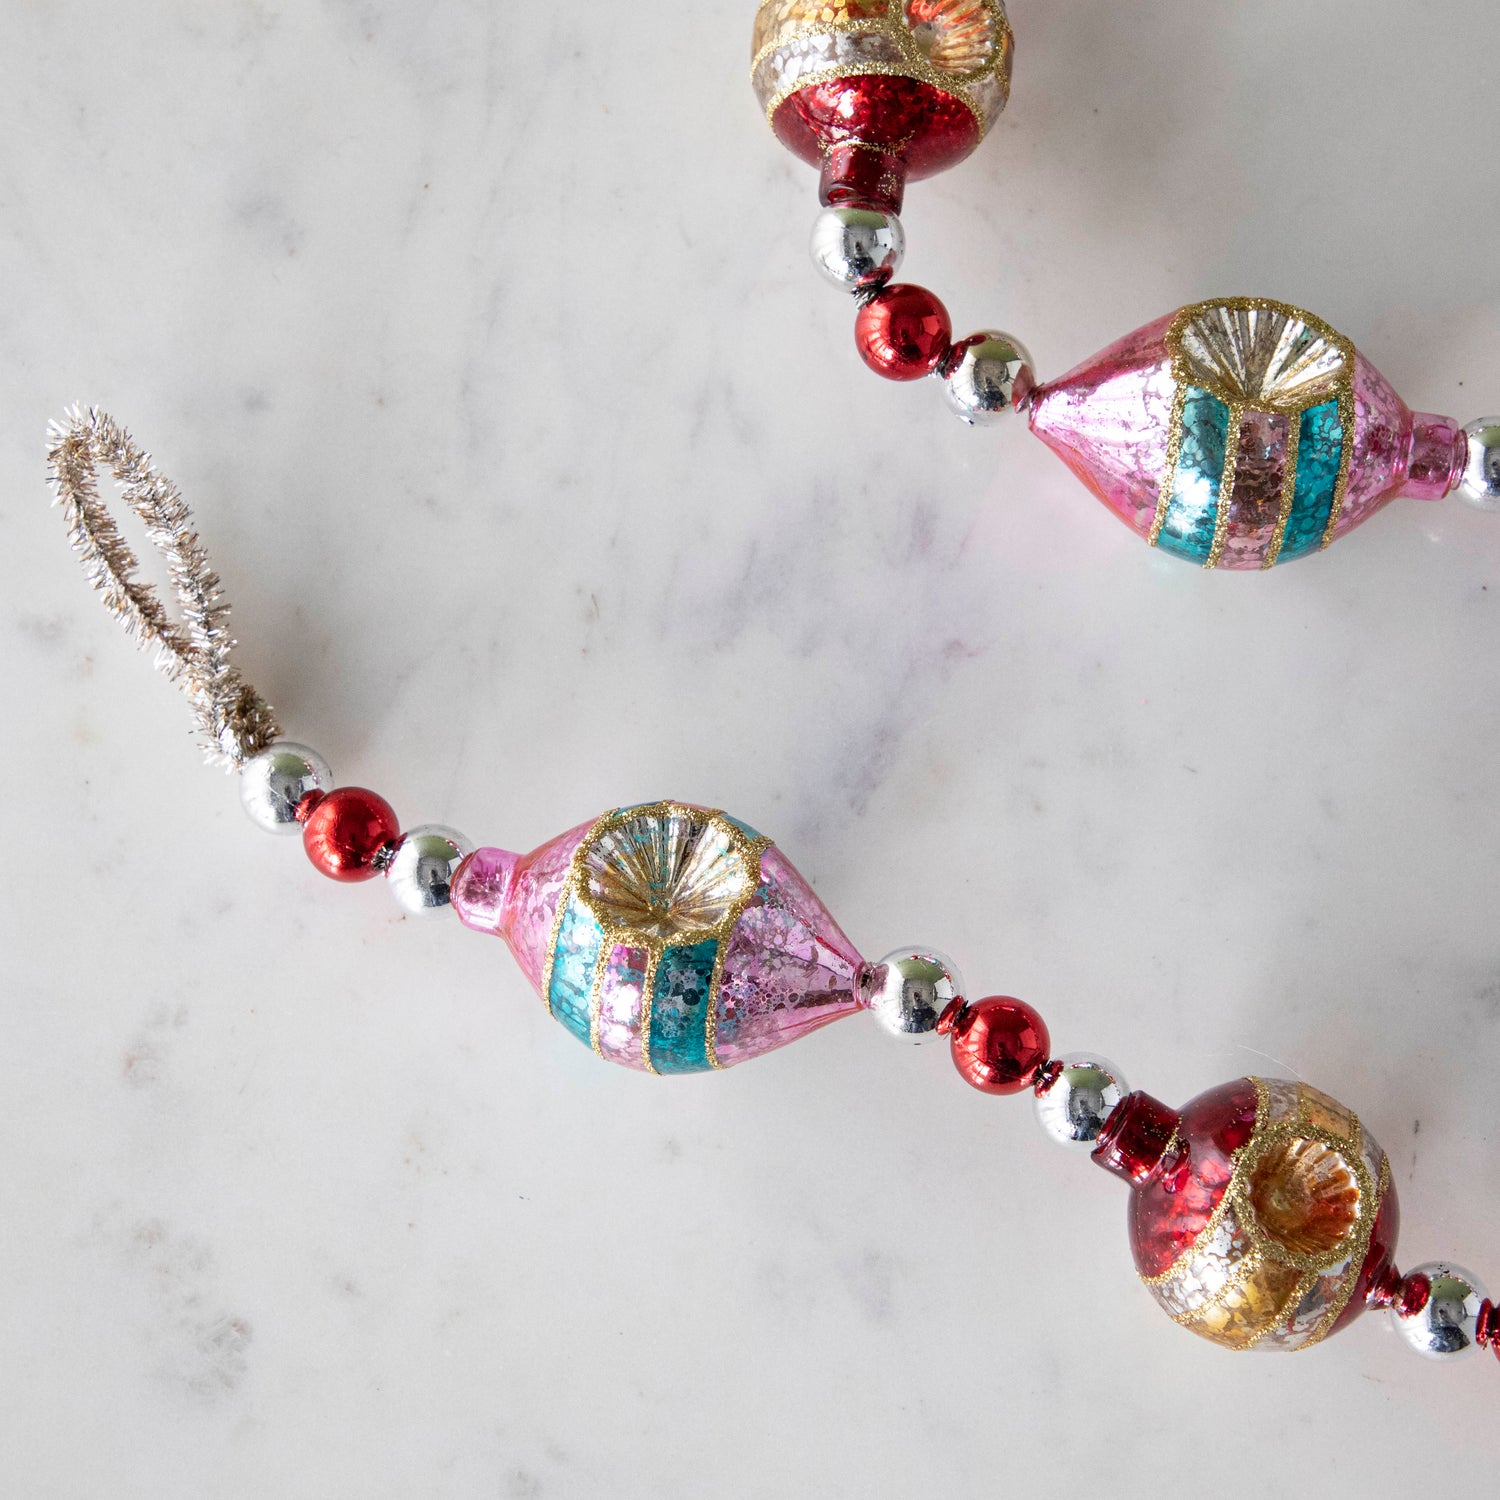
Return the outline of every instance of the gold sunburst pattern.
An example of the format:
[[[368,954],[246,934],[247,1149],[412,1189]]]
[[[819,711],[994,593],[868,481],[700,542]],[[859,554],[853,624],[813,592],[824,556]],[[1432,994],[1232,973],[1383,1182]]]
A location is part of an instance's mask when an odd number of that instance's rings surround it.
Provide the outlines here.
[[[680,806],[640,810],[598,831],[582,850],[582,897],[604,926],[647,944],[688,943],[714,936],[730,913],[750,898],[756,879],[743,839],[725,819]]]
[[[1300,411],[1334,395],[1351,370],[1355,351],[1346,339],[1317,317],[1289,305],[1258,299],[1234,299],[1195,305],[1181,316],[1168,337],[1189,381],[1226,400],[1269,410]]]

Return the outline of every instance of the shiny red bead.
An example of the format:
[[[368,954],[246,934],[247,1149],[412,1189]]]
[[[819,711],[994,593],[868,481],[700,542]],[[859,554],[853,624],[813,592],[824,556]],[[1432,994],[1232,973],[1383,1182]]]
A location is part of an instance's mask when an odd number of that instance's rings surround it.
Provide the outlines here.
[[[1016,998],[990,997],[966,1006],[948,1020],[953,1061],[964,1080],[983,1092],[1000,1095],[1019,1093],[1029,1087],[1048,1060],[1051,1039],[1044,1021],[1035,1009]]]
[[[886,287],[861,307],[856,320],[856,343],[862,359],[873,371],[889,379],[903,381],[919,379],[933,372],[950,348],[952,327],[948,312],[934,293],[914,284],[897,284]]]
[[[310,810],[303,821],[304,848],[313,864],[325,875],[338,881],[353,882],[368,879],[379,873],[377,861],[382,851],[396,842],[400,829],[396,815],[388,803],[372,791],[357,787],[340,787],[324,795]]]

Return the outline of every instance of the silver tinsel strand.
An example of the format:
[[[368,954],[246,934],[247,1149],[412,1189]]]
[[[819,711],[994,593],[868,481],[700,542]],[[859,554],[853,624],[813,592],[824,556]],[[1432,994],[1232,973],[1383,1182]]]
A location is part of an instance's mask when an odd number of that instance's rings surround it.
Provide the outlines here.
[[[62,422],[49,425],[48,461],[56,499],[67,519],[71,544],[82,560],[88,581],[100,592],[109,611],[143,647],[155,647],[155,666],[184,690],[196,721],[200,745],[209,761],[236,769],[281,734],[273,711],[228,662],[234,642],[227,629],[229,606],[176,487],[153,468],[150,458],[106,412],[73,407]],[[181,607],[181,620],[171,620],[153,588],[134,577],[139,564],[99,494],[96,471],[106,467],[115,475],[123,501],[141,518],[151,539],[166,560]]]

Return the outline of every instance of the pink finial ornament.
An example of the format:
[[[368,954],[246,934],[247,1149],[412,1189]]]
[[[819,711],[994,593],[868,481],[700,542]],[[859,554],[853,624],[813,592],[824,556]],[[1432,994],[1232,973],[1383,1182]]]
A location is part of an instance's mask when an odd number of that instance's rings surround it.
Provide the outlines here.
[[[858,978],[864,962],[810,888],[772,842],[723,813],[667,801],[619,810],[577,827],[524,856],[481,848],[460,866],[453,885],[452,904],[466,926],[503,937],[529,981],[566,1028],[606,1060],[653,1073],[686,1073],[722,1068],[775,1049],[858,1009]]]
[[[1028,407],[1031,428],[1111,510],[1154,546],[1209,568],[1262,569],[1326,547],[1399,495],[1439,500],[1462,478],[1466,449],[1463,431],[1449,418],[1411,411],[1379,372],[1325,322],[1288,304],[1245,298],[1201,302],[1146,325],[1056,381],[1035,387]]]

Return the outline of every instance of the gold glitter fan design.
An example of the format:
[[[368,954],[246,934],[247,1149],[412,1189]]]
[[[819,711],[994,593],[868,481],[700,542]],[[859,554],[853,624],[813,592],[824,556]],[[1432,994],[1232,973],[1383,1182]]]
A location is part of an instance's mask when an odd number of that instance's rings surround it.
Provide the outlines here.
[[[582,855],[582,895],[605,927],[626,931],[648,942],[680,944],[714,936],[728,917],[752,895],[757,876],[732,829],[723,819],[675,807],[663,810],[645,810],[599,833]]]
[[[1352,352],[1346,340],[1324,323],[1288,305],[1245,299],[1197,306],[1175,335],[1188,378],[1227,401],[1277,409],[1299,410],[1334,393],[1352,364]]]

